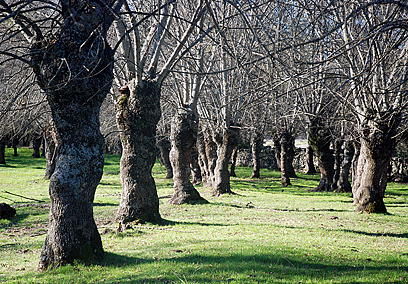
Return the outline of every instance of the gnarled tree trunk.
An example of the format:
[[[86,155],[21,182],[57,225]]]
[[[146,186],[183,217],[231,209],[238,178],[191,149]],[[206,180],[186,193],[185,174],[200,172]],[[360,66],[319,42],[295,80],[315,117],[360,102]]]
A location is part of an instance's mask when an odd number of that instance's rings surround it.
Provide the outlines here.
[[[205,152],[208,164],[207,173],[208,173],[208,177],[206,181],[205,187],[213,187],[213,186],[215,182],[215,170],[217,163],[217,144],[214,142],[212,134],[208,130],[204,132],[205,150]]]
[[[197,145],[193,146],[191,157],[191,162],[190,167],[191,165],[192,180],[192,184],[194,185],[199,184],[202,182],[202,178],[201,169],[199,163],[199,154],[196,146]]]
[[[320,177],[319,185],[312,191],[330,191],[332,187],[333,178],[334,174],[334,158],[330,146],[331,140],[332,140],[330,132],[319,120],[313,120],[308,130],[309,131],[308,136],[309,144],[313,149],[318,159],[318,164],[320,171],[321,179]]]
[[[255,132],[252,141],[252,148],[251,146],[252,154],[253,168],[253,172],[250,178],[260,178],[260,157],[261,147],[263,143],[263,134],[259,132]]]
[[[33,148],[34,152],[32,156],[35,158],[39,158],[41,157],[40,153],[40,149],[42,142],[42,137],[36,137],[35,139],[34,137],[33,144]]]
[[[385,123],[377,123],[374,121],[370,121],[362,127],[362,132],[360,153],[358,165],[356,186],[352,188],[354,203],[357,204],[356,212],[379,213],[386,213],[387,211],[384,202],[385,188],[386,190],[389,163],[396,146],[396,138],[395,140],[396,129],[399,124],[398,117],[393,117],[391,122]]]
[[[12,139],[13,155],[14,156],[18,156],[18,151],[17,149],[19,148],[17,148],[19,141],[19,139],[15,137],[15,138]]]
[[[239,130],[236,128],[228,128],[230,129],[223,130],[220,136],[215,139],[217,143],[218,149],[218,156],[215,169],[214,170],[214,183],[212,187],[212,195],[217,196],[228,193],[232,193],[230,186],[230,177],[228,169],[229,161],[230,161],[233,149],[237,146],[238,142],[238,138]]]
[[[310,146],[309,145],[306,149],[306,174],[307,174],[311,175],[316,174],[316,169],[315,169],[313,156],[314,156],[312,147]]]
[[[191,152],[197,141],[198,123],[198,117],[192,111],[186,111],[178,114],[173,118],[171,129],[171,141],[172,147],[170,155],[170,159],[172,164],[174,176],[173,178],[174,182],[174,193],[169,202],[171,204],[178,205],[188,203],[196,203],[205,201],[194,187],[190,181],[191,167],[190,168],[191,160]]]
[[[352,161],[354,154],[354,149],[353,142],[349,140],[344,142],[344,148],[343,159],[341,165],[339,177],[337,184],[337,192],[352,192],[352,188],[350,183],[349,180],[350,170],[352,165]]]
[[[96,188],[102,176],[104,160],[103,150],[104,139],[99,130],[99,113],[101,105],[110,88],[113,77],[112,64],[113,54],[106,41],[106,31],[110,24],[108,19],[111,11],[97,2],[92,2],[92,7],[85,14],[84,7],[90,5],[82,1],[71,1],[68,7],[63,5],[62,10],[64,17],[63,25],[53,35],[47,34],[48,38],[40,39],[33,44],[31,58],[33,69],[40,87],[45,91],[51,110],[58,147],[58,158],[55,171],[50,180],[49,191],[51,201],[48,231],[41,254],[39,265],[40,270],[60,266],[78,259],[83,261],[103,259],[102,243],[93,216],[93,201]],[[75,18],[71,16],[71,12],[76,12]]]
[[[291,145],[291,137],[290,133],[285,132],[281,134],[280,143],[280,150],[281,158],[280,156],[281,166],[281,185],[284,187],[291,185],[290,178],[290,174],[289,167],[290,162],[289,153]]]
[[[159,213],[159,202],[155,182],[151,173],[156,157],[156,127],[161,115],[160,104],[160,88],[156,81],[145,81],[140,85],[134,84],[134,80],[127,86],[122,89],[121,97],[115,103],[117,124],[120,131],[121,140],[123,149],[120,164],[120,172],[122,187],[122,192],[121,199],[116,219],[119,223],[120,230],[125,228],[125,224],[131,222],[158,222],[162,219]]]
[[[203,184],[204,187],[208,187],[209,172],[208,167],[208,161],[206,153],[206,147],[204,139],[204,135],[201,131],[198,135],[197,140],[197,145],[196,143],[198,154],[198,163],[200,167],[201,171],[201,175]]]
[[[238,147],[239,146],[235,147],[232,153],[231,161],[230,172],[230,176],[235,177],[236,177],[236,175],[235,170],[237,157],[238,153]]]
[[[287,151],[287,157],[288,161],[286,167],[287,165],[287,169],[288,175],[292,178],[297,178],[297,176],[293,166],[293,164],[295,153],[295,139],[293,135],[291,133],[290,136],[288,136],[289,141]]]
[[[171,145],[170,141],[166,138],[161,136],[157,142],[157,147],[159,148],[160,152],[160,159],[166,170],[166,179],[174,178],[173,177],[173,169],[171,165],[169,153],[170,155]]]

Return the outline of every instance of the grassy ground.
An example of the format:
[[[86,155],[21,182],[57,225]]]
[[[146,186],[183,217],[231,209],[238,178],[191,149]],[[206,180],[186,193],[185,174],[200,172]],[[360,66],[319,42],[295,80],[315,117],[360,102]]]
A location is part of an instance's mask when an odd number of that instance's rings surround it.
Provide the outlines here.
[[[96,193],[94,211],[106,253],[105,263],[88,266],[77,264],[43,273],[36,272],[40,251],[45,238],[48,214],[48,182],[43,179],[45,160],[31,158],[31,150],[20,149],[20,156],[12,157],[11,149],[7,149],[7,165],[0,165],[0,202],[7,202],[16,208],[17,216],[10,220],[0,220],[0,282],[15,283],[248,283],[408,283],[408,194],[407,185],[389,184],[385,201],[390,214],[372,215],[354,213],[350,194],[312,193],[307,190],[317,185],[318,177],[299,174],[299,178],[293,180],[293,185],[287,188],[280,187],[279,172],[265,170],[261,172],[263,179],[250,180],[251,169],[237,168],[237,178],[232,178],[232,188],[236,195],[226,195],[218,198],[210,197],[208,188],[197,188],[211,204],[174,206],[167,204],[167,196],[172,193],[172,181],[165,179],[165,168],[157,164],[154,168],[154,174],[160,199],[160,211],[167,224],[162,226],[150,224],[135,226],[126,232],[118,233],[113,219],[120,199],[119,156],[107,156],[104,175]],[[43,201],[39,202],[8,194],[4,191]]]

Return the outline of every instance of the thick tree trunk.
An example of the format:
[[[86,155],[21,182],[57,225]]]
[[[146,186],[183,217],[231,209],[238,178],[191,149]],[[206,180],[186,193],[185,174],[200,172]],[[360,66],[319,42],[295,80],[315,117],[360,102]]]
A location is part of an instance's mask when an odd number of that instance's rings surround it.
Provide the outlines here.
[[[194,187],[190,181],[191,167],[190,168],[191,160],[191,152],[197,141],[198,123],[198,118],[192,111],[186,111],[175,116],[172,122],[171,131],[171,141],[172,147],[170,155],[170,159],[172,164],[174,176],[173,178],[174,182],[174,193],[169,202],[170,204],[179,205],[189,203],[187,204],[192,204],[205,201]]]
[[[49,228],[41,256],[39,266],[40,270],[70,263],[77,259],[87,260],[92,259],[101,260],[103,256],[102,243],[93,218],[93,201],[96,188],[102,176],[104,159],[103,154],[103,137],[99,130],[99,108],[95,101],[95,106],[89,106],[78,100],[77,104],[72,103],[66,105],[62,95],[59,102],[55,99],[51,102],[59,147],[58,148],[58,158],[55,171],[50,180],[50,195],[51,203]],[[70,128],[75,129],[74,135],[66,135],[71,132]]]
[[[289,167],[290,162],[289,153],[291,146],[291,141],[290,143],[291,136],[290,134],[285,132],[281,134],[280,144],[281,148],[280,154],[281,154],[280,160],[281,162],[281,183],[283,187],[285,187],[291,184],[290,180]]]
[[[332,189],[335,190],[337,189],[339,177],[340,177],[340,173],[342,161],[342,153],[341,153],[343,141],[339,139],[334,141],[334,172],[333,176]]]
[[[32,47],[31,61],[39,84],[46,94],[51,111],[58,145],[58,158],[55,171],[50,180],[49,191],[51,201],[47,236],[40,256],[39,269],[43,270],[79,260],[84,261],[103,259],[102,243],[93,216],[93,201],[96,188],[102,176],[104,160],[103,150],[104,146],[104,138],[100,132],[99,113],[102,102],[110,89],[113,78],[112,64],[113,54],[105,40],[106,30],[110,24],[100,25],[111,11],[105,10],[105,6],[99,6],[97,2],[92,2],[92,9],[87,9],[86,15],[82,12],[85,2],[73,1],[70,10],[79,12],[74,17],[70,17],[67,6],[62,7],[62,12],[65,16],[62,27],[53,34],[47,34],[48,38],[34,43]]]
[[[378,213],[386,213],[387,211],[383,200],[387,183],[387,179],[389,163],[396,146],[395,134],[399,122],[397,117],[391,122],[380,124],[370,121],[361,128],[362,139],[360,139],[361,143],[360,154],[358,163],[357,178],[355,186],[353,189],[353,197],[357,212]]]
[[[230,176],[235,177],[236,177],[235,169],[236,167],[236,163],[238,152],[238,147],[239,146],[235,147],[232,153],[231,163],[230,170]]]
[[[123,90],[121,98],[115,103],[117,123],[120,133],[123,151],[120,163],[120,172],[122,187],[122,192],[121,199],[116,219],[119,223],[120,230],[125,228],[125,224],[133,221],[142,223],[147,222],[159,222],[161,219],[159,212],[159,202],[155,182],[152,176],[152,169],[155,162],[156,154],[156,127],[161,115],[160,104],[160,88],[156,81],[143,81],[142,86],[136,85],[131,85]]]
[[[314,156],[312,147],[310,146],[309,145],[306,149],[306,174],[311,175],[315,174],[317,173],[315,168],[314,163],[313,156]]]
[[[359,175],[357,174],[358,170],[358,163],[360,156],[360,150],[361,146],[359,142],[358,143],[354,141],[353,145],[355,150],[354,153],[352,161],[352,188],[358,188],[359,184]]]
[[[251,146],[252,154],[253,168],[253,172],[250,178],[260,178],[260,159],[261,147],[263,143],[263,134],[261,133],[255,132],[252,141],[252,148]]]
[[[194,185],[199,184],[202,182],[202,178],[201,169],[199,163],[199,154],[196,146],[194,146],[192,150],[191,158],[191,162],[190,167],[191,165],[192,180],[192,184]]]
[[[215,170],[217,163],[217,144],[214,142],[212,134],[208,131],[207,130],[204,134],[205,147],[205,151],[208,164],[207,173],[208,173],[208,177],[206,180],[206,184],[202,184],[206,187],[213,187],[213,186],[215,182]]]
[[[201,171],[201,175],[204,188],[205,187],[209,187],[208,184],[209,175],[208,166],[208,161],[206,153],[206,148],[204,139],[204,135],[201,131],[198,135],[197,140],[197,145],[196,143],[198,154],[198,163],[200,167]]]
[[[13,154],[14,156],[18,156],[18,150],[17,145],[18,147],[19,139],[17,138],[13,138],[12,140]]]
[[[295,153],[295,140],[293,135],[291,133],[290,136],[288,136],[289,141],[287,151],[287,160],[288,158],[287,166],[287,170],[289,177],[293,178],[297,178],[297,176],[293,166],[293,164]]]
[[[344,149],[343,158],[341,165],[339,177],[337,184],[337,188],[336,192],[352,192],[352,188],[350,183],[349,181],[350,171],[352,164],[352,160],[354,155],[354,151],[353,142],[351,141],[345,141],[344,145]]]
[[[42,142],[42,137],[36,137],[35,139],[34,137],[33,144],[33,148],[34,152],[32,156],[35,158],[39,158],[41,157],[40,153],[40,149]]]
[[[173,178],[173,169],[171,165],[169,153],[170,155],[171,145],[170,141],[166,138],[161,136],[157,142],[157,147],[159,148],[160,152],[160,159],[166,170],[166,179],[169,179]]]
[[[6,146],[4,142],[2,141],[0,141],[0,164],[6,164],[5,157],[5,148]]]
[[[312,191],[329,191],[332,189],[332,185],[334,173],[334,158],[330,146],[331,140],[332,140],[330,132],[324,125],[321,125],[319,121],[313,121],[311,125],[308,130],[309,131],[308,136],[309,144],[313,149],[318,159],[318,164],[320,171],[321,179],[320,177],[319,185]]]
[[[214,183],[212,187],[212,195],[217,196],[228,193],[232,193],[230,186],[230,175],[228,169],[229,161],[230,161],[233,149],[237,146],[238,142],[238,136],[239,130],[235,128],[230,128],[226,130],[223,130],[221,136],[217,139],[216,139],[218,147],[218,157],[215,168],[214,173]]]

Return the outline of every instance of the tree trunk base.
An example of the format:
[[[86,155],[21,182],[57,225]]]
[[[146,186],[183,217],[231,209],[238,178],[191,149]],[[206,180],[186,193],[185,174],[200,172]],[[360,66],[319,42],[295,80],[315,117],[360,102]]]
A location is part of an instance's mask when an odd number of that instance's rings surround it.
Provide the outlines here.
[[[173,205],[192,204],[206,204],[210,203],[205,199],[201,197],[197,190],[193,189],[194,190],[190,190],[188,193],[184,191],[179,192],[175,192],[171,198],[168,203]]]
[[[371,214],[372,213],[387,213],[387,210],[383,201],[377,201],[379,202],[374,201],[363,205],[364,204],[357,204],[357,206],[355,210],[355,212],[359,212]]]

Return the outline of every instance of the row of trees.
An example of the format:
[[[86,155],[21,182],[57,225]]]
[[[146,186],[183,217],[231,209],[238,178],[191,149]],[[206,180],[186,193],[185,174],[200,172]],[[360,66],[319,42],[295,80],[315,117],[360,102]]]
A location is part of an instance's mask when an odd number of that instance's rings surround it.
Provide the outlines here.
[[[329,144],[333,142],[338,149],[344,141],[347,149],[352,141],[360,151],[353,187],[353,196],[359,212],[386,212],[383,198],[386,185],[387,167],[398,140],[405,137],[407,50],[406,1],[283,1],[237,1],[183,0],[133,1],[118,0],[92,1],[42,1],[0,1],[0,26],[2,37],[0,46],[4,107],[0,115],[6,133],[10,132],[11,117],[35,112],[51,126],[48,144],[57,150],[49,159],[55,161],[55,169],[50,179],[50,225],[40,260],[40,269],[59,266],[77,259],[103,258],[103,248],[93,217],[92,204],[96,188],[102,175],[104,142],[100,129],[100,111],[102,103],[111,100],[117,128],[112,131],[111,117],[105,116],[102,123],[109,133],[118,131],[122,143],[121,178],[123,190],[116,218],[123,230],[128,222],[160,222],[158,195],[151,172],[156,156],[156,140],[170,129],[171,150],[170,155],[174,178],[174,194],[170,200],[172,204],[205,202],[190,181],[193,149],[199,153],[202,176],[214,196],[230,192],[228,165],[242,129],[251,130],[255,154],[265,133],[273,134],[284,185],[288,185],[294,173],[291,167],[293,137],[304,128],[310,144],[318,158],[321,178],[318,190],[330,190],[333,184],[334,166],[340,167],[339,159],[334,159]],[[344,160],[343,173],[338,179],[348,181],[349,158]],[[163,119],[157,128],[162,112],[173,119]],[[19,107],[21,101],[30,106]]]

